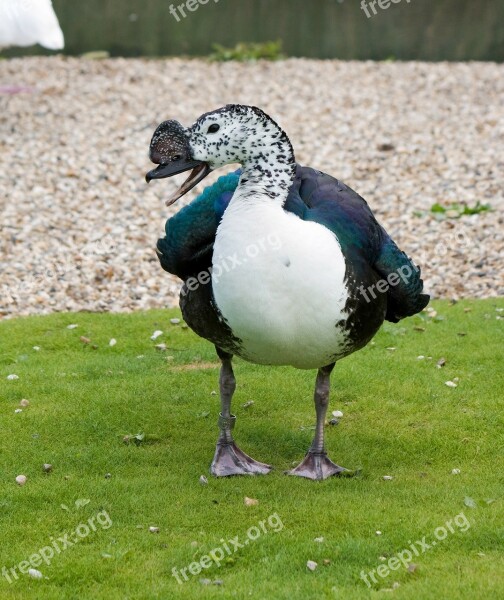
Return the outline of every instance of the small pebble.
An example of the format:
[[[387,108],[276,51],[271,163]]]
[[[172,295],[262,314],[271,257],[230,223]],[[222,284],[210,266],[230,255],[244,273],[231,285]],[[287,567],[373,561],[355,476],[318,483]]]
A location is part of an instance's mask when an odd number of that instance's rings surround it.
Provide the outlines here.
[[[210,579],[206,578],[199,579],[201,584],[207,586],[205,585],[210,585],[212,583]]]
[[[461,472],[461,470],[457,468],[453,468],[455,469],[452,469],[451,474],[454,475],[459,475]]]
[[[377,149],[382,152],[390,152],[394,150],[396,148],[395,147],[392,143],[388,142],[383,142],[379,144],[378,143]]]
[[[310,560],[308,560],[306,564],[307,568],[311,571],[315,571],[317,568],[318,567],[318,563],[314,561]]]
[[[181,320],[178,318],[171,318],[170,321],[170,323],[174,325],[179,324]]]
[[[318,543],[323,543],[324,541],[324,537],[317,537],[313,539],[315,540],[314,541]]]
[[[407,570],[409,573],[413,573],[417,570],[418,566],[414,563],[410,563],[408,566]]]
[[[81,336],[80,339],[80,341],[84,344],[89,344],[91,343],[91,339],[85,336]]]
[[[158,351],[164,351],[168,348],[167,347],[165,343],[159,343],[161,344],[156,344],[155,347]]]
[[[446,364],[446,359],[444,358],[440,358],[437,362],[436,364],[437,368],[441,368],[445,366]]]
[[[248,401],[243,404],[243,408],[247,408],[253,405],[254,403],[254,401],[252,400],[250,400]]]
[[[220,586],[222,586],[224,582],[220,579],[217,579],[213,581],[213,585]]]
[[[43,464],[43,471],[46,473],[50,473],[53,469],[53,465],[48,463],[44,463],[46,464]]]
[[[112,347],[116,345],[117,343],[116,339],[115,338],[111,338],[109,342],[109,346]]]
[[[111,473],[106,473],[104,477],[106,478],[104,479],[109,479],[113,476],[112,475]]]
[[[32,568],[28,570],[28,575],[33,578],[36,579],[42,579],[43,577],[42,573],[36,569]]]
[[[217,395],[217,393],[214,389],[210,394],[213,396]]]
[[[245,497],[244,500],[244,504],[247,506],[253,506],[258,505],[259,501],[256,499]]]
[[[378,530],[374,533],[378,536],[381,536],[382,534],[382,532]]]
[[[20,408],[18,408],[13,411],[16,413],[21,413],[22,411],[22,409]]]
[[[151,336],[150,339],[154,341],[155,340],[164,333],[160,330],[156,330]]]
[[[149,528],[149,532],[154,533],[159,533],[160,529],[159,527],[154,526],[150,526]]]
[[[21,399],[19,403],[21,407],[26,407],[30,404],[29,400],[25,399]]]
[[[396,349],[396,347],[387,347],[386,350],[391,351],[395,351]]]
[[[7,380],[12,380],[10,381],[17,380],[19,379],[19,376],[15,374],[11,374],[7,376]]]
[[[332,416],[336,418],[342,418],[343,416],[343,412],[338,410],[334,410],[336,411],[332,411]]]
[[[25,475],[18,475],[15,480],[17,484],[21,486],[25,485],[27,478]]]
[[[382,480],[389,481],[393,480],[393,476],[388,475],[384,475]]]
[[[70,330],[74,329],[78,327],[78,324],[71,324],[67,326],[67,329],[71,329]]]
[[[446,380],[445,385],[451,388],[455,388],[457,387],[457,383],[453,381],[447,381]]]
[[[40,351],[40,347],[38,346],[33,346],[33,350],[36,351]]]
[[[327,566],[331,564],[331,560],[329,559],[323,559],[323,562],[324,566]]]
[[[208,480],[206,476],[205,475],[201,475],[199,479],[199,483],[202,485],[208,485]]]

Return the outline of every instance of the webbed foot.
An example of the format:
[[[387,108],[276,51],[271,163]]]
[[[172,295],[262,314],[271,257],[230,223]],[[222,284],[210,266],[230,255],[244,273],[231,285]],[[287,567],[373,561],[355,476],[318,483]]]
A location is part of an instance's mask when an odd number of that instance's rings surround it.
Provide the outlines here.
[[[210,469],[211,474],[218,477],[222,477],[236,475],[246,475],[267,474],[272,468],[272,466],[256,461],[239,449],[237,445],[233,442],[218,442],[212,463]]]
[[[303,460],[298,466],[291,470],[285,473],[291,475],[308,478],[314,480],[323,480],[331,476],[353,476],[355,473],[344,468],[336,464],[330,460],[325,452],[313,452],[309,451]]]

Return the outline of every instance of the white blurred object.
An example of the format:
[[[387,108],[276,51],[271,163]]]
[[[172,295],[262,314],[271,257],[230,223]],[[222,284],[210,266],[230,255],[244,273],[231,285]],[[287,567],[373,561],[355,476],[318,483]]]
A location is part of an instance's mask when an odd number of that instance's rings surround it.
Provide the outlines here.
[[[30,46],[38,43],[46,48],[53,50],[61,50],[64,46],[64,36],[53,8],[51,0],[0,0],[0,48],[11,46]]]

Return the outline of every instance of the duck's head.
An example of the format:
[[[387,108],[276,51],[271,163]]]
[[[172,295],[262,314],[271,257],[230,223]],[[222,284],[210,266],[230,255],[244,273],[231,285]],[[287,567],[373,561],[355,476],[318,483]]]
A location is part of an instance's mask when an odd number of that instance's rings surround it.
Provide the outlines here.
[[[174,120],[168,120],[161,123],[156,129],[150,142],[149,155],[150,160],[159,166],[147,173],[145,178],[148,184],[152,179],[159,179],[173,176],[192,169],[191,175],[182,185],[166,202],[167,207],[172,204],[191,189],[200,181],[206,177],[210,171],[208,165],[201,161],[192,159],[189,143],[188,131],[178,122]]]
[[[217,110],[202,115],[188,130],[192,158],[206,162],[213,169],[232,163],[244,163],[249,160],[265,155],[270,147],[281,138],[286,138],[285,134],[277,124],[258,107],[234,104],[229,104]]]
[[[160,166],[146,175],[147,180],[171,176],[189,169],[194,169],[190,176],[177,192],[167,201],[167,205],[171,204],[191,189],[212,171],[227,164],[240,163],[268,162],[268,157],[276,146],[275,160],[294,165],[294,156],[291,144],[283,130],[265,113],[257,107],[233,104],[229,104],[217,110],[203,114],[189,129],[184,129],[177,121],[166,121],[159,126],[154,134],[151,144],[151,159]]]

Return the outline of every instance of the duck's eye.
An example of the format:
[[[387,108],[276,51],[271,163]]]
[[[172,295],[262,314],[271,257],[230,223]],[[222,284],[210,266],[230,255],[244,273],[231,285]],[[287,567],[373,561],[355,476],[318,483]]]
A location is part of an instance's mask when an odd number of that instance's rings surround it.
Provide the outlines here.
[[[171,161],[174,162],[178,161],[183,157],[180,154],[176,154],[171,157]]]
[[[217,132],[220,128],[220,125],[216,123],[212,124],[208,127],[207,133],[213,133]]]

